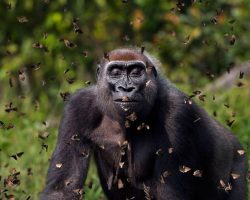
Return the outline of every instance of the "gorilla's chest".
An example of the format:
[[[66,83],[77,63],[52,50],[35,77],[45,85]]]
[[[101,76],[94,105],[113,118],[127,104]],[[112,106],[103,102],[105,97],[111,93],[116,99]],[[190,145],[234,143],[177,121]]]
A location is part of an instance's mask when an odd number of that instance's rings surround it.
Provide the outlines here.
[[[129,130],[124,130],[118,123],[113,121],[108,118],[104,118],[100,126],[93,132],[92,139],[96,146],[96,159],[100,176],[104,175],[107,177],[103,177],[110,187],[114,184],[118,182],[118,180],[136,182],[141,182],[147,179],[153,173],[154,163],[156,155],[155,153],[157,149],[156,144],[153,140],[152,132],[148,131],[147,132],[139,131],[141,132],[136,131],[126,132]],[[126,136],[130,135],[130,137]]]
[[[99,147],[96,152],[96,159],[99,174],[104,183],[109,190],[114,188],[115,190],[121,188],[126,187],[126,188],[130,187],[134,187],[138,189],[142,189],[143,185],[148,179],[152,178],[155,161],[155,155],[153,152],[152,147],[146,145],[141,147],[135,146],[133,144],[125,142],[124,146],[120,147],[111,145],[103,149]]]

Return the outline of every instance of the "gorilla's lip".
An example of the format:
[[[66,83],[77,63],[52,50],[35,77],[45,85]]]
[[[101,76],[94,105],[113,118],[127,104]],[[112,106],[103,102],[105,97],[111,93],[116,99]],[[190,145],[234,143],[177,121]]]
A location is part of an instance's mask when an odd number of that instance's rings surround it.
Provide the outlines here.
[[[113,100],[117,103],[138,103],[139,101],[133,99],[125,100],[121,99],[120,99]]]

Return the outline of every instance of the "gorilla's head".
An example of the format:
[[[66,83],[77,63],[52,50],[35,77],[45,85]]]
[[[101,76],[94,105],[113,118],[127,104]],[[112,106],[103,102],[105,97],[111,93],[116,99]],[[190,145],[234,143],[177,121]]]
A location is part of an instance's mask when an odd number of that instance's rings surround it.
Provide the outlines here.
[[[157,93],[157,71],[150,58],[139,50],[131,49],[120,49],[114,50],[106,54],[102,59],[99,66],[97,70],[97,81],[98,99],[98,103],[105,112],[107,114],[123,118],[134,113],[137,117],[142,119],[146,118],[149,113],[154,105]]]

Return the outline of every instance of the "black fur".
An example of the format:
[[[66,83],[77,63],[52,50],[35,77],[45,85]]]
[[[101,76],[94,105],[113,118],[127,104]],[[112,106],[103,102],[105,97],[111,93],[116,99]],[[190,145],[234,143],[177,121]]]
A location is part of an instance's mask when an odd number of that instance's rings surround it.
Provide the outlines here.
[[[112,94],[106,84],[106,77],[104,72],[105,64],[101,64],[103,69],[99,69],[97,86],[90,87],[77,92],[71,98],[65,109],[59,132],[57,145],[50,164],[48,175],[47,186],[40,196],[41,200],[79,199],[81,195],[81,190],[87,174],[90,156],[93,152],[95,158],[101,183],[108,200],[144,199],[171,200],[247,200],[247,160],[246,155],[239,155],[238,151],[243,149],[233,134],[214,120],[201,108],[194,103],[187,101],[186,95],[178,90],[159,75],[150,76],[152,87],[142,89],[145,93],[144,97],[150,99],[147,110],[141,117],[139,112],[136,121],[121,116],[111,99]],[[236,179],[231,178],[232,173],[241,175]],[[135,50],[126,50],[130,52],[140,54]],[[155,93],[151,99],[151,92]],[[186,169],[186,173],[180,172]],[[195,170],[198,175],[194,175]],[[124,125],[128,122],[129,126]]]

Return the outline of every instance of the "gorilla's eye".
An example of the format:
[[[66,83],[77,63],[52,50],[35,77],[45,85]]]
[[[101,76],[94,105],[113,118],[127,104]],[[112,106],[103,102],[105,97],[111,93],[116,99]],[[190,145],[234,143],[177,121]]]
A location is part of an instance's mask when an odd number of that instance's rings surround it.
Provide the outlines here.
[[[143,71],[141,68],[137,67],[135,68],[133,68],[130,73],[130,76],[134,77],[138,77],[142,75],[142,71]]]
[[[118,68],[114,67],[116,68],[112,68],[109,73],[110,76],[115,77],[122,75],[122,70]]]

